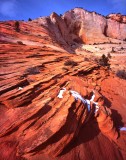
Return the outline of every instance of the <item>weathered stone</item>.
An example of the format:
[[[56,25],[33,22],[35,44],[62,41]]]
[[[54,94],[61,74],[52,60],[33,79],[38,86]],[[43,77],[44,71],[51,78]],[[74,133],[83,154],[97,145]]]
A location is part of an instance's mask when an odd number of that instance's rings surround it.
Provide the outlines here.
[[[90,13],[84,10],[77,8],[66,13],[61,17],[54,13],[49,17],[41,18],[28,22],[24,22],[20,21],[20,32],[17,33],[14,28],[15,21],[1,22],[0,39],[0,95],[0,159],[16,160],[21,159],[40,160],[68,160],[101,159],[105,160],[109,158],[113,160],[118,159],[125,159],[126,152],[125,148],[126,139],[125,132],[120,132],[118,128],[126,123],[125,109],[126,99],[126,85],[125,81],[115,77],[116,76],[105,68],[101,67],[94,61],[84,61],[84,55],[69,54],[74,52],[71,46],[78,47],[80,42],[90,43],[99,42],[103,43],[110,40],[105,34],[110,34],[110,38],[117,36],[117,39],[126,34],[123,30],[125,23],[121,30],[121,35],[118,35],[118,22],[104,17],[95,13]],[[89,112],[85,103],[84,105],[80,99],[76,100],[71,94],[71,89],[77,92],[84,98],[90,100],[94,91],[95,94],[94,101],[97,102],[100,109],[95,114],[95,107],[94,102],[91,102],[91,108]],[[104,28],[108,22],[116,26],[115,34],[110,33],[112,28],[108,27],[108,33],[104,34]],[[66,88],[62,99],[57,97],[61,88]],[[17,41],[22,41],[24,45],[17,44]],[[97,32],[98,37],[95,36]]]

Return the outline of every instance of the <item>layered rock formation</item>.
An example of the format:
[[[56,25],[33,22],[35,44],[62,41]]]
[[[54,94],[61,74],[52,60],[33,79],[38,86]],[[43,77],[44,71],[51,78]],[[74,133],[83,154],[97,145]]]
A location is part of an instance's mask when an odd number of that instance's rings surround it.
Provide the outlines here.
[[[117,105],[120,111],[124,112],[121,108],[125,102],[125,86],[120,80],[113,78],[111,74],[97,65],[90,62],[83,62],[83,56],[78,56],[65,53],[47,48],[15,45],[13,44],[3,44],[1,48],[1,53],[5,52],[1,56],[1,72],[0,105],[1,114],[0,115],[1,119],[0,124],[0,143],[1,149],[0,154],[3,159],[11,159],[11,160],[23,158],[30,159],[44,159],[44,157],[48,157],[48,159],[76,159],[77,154],[82,159],[88,159],[92,158],[88,154],[92,153],[95,158],[100,159],[99,154],[97,155],[98,150],[104,150],[105,145],[110,146],[111,154],[107,149],[106,152],[101,154],[102,159],[106,159],[106,155],[110,155],[111,159],[115,159],[115,157],[122,159],[120,156],[120,152],[114,145],[114,143],[118,144],[118,141],[124,136],[118,138],[118,131],[115,127],[122,126],[117,114],[113,115],[113,112],[103,107],[108,106],[110,102],[114,103],[118,96],[119,101],[116,105],[112,105],[115,111]],[[64,93],[63,99],[59,99],[57,96],[61,88],[63,87],[77,91],[84,97],[90,99],[91,93],[94,89],[96,92],[96,97],[95,101],[99,103],[100,109],[98,114],[94,115],[94,105],[88,114],[87,108],[80,100],[76,101],[74,97],[68,92]],[[107,87],[111,76],[110,84],[112,80],[113,82],[111,85],[112,89],[107,90],[106,88],[102,90],[101,86]],[[122,83],[119,90],[122,94],[117,96],[118,89],[118,83]],[[113,117],[115,121],[119,120],[118,124],[114,126]],[[123,143],[119,141],[119,147],[123,147]],[[106,101],[106,100],[110,95],[112,99]],[[93,152],[94,144],[97,149]],[[99,94],[99,90],[106,98]],[[123,121],[125,121],[125,114],[123,114]],[[15,50],[20,48],[20,53]],[[82,149],[82,145],[84,145],[84,150]],[[75,149],[71,146],[75,145]],[[77,146],[75,144],[80,142]],[[86,145],[90,146],[88,149]],[[71,149],[68,152],[67,149]],[[58,158],[53,158],[59,156]]]
[[[126,24],[122,24],[113,20],[109,19],[105,19],[107,18],[94,12],[91,12],[91,13],[82,9],[74,8],[76,9],[66,12],[63,17],[70,31],[71,32],[76,35],[80,37],[84,43],[99,43],[108,42],[111,40],[108,38],[111,38],[123,40],[126,38]]]
[[[50,17],[40,18],[31,22],[20,22],[20,33],[15,30],[15,21],[1,22],[0,39],[0,110],[0,156],[2,160],[23,160],[78,160],[76,159],[84,160],[91,159],[104,160],[108,159],[113,160],[117,159],[121,160],[126,159],[126,131],[119,131],[119,127],[125,126],[126,122],[125,108],[126,100],[126,85],[125,81],[118,78],[106,68],[99,66],[94,60],[90,61],[85,61],[83,55],[69,54],[74,52],[73,46],[83,41],[82,35],[85,28],[80,28],[79,23],[73,24],[69,23],[70,27],[66,24],[69,16],[75,14],[71,11],[60,17],[54,13]],[[92,92],[95,92],[94,102],[98,102],[99,110],[95,113],[95,106],[93,102],[90,103],[90,112],[85,104],[79,99],[75,99],[71,94],[71,90],[78,92],[83,98],[90,100],[92,96]],[[61,99],[57,97],[62,88],[66,88],[66,91]],[[75,9],[75,13],[83,13],[82,15],[87,12],[80,9]],[[102,21],[100,15],[98,21]],[[76,26],[75,29],[71,30],[74,25]],[[92,15],[96,13],[88,13]],[[98,33],[100,36],[101,30]],[[76,40],[75,44],[72,43]]]
[[[28,26],[36,26],[39,31],[39,33],[42,32],[51,36],[52,41],[57,43],[64,48],[70,52],[71,51],[69,46],[73,46],[73,49],[77,47],[76,45],[79,43],[91,44],[98,43],[121,43],[121,41],[126,40],[126,26],[125,22],[126,16],[123,16],[119,14],[111,14],[106,17],[100,15],[95,12],[89,12],[83,9],[79,8],[74,9],[67,12],[62,16],[57,15],[56,13],[52,13],[49,17],[41,17],[30,22],[27,22]],[[26,33],[33,34],[33,33],[37,35],[35,30],[33,29],[35,28],[30,28],[30,32],[25,22],[20,22],[22,27],[23,32]],[[42,42],[41,38],[41,34],[38,34],[38,38],[36,40],[40,42]],[[7,25],[12,25],[14,28],[14,26],[13,22],[11,22]],[[45,35],[45,41],[49,37]],[[4,31],[3,30],[3,29],[1,31],[3,36]],[[13,34],[13,30],[12,33],[8,33],[10,34],[8,35]],[[30,37],[31,39],[32,41],[33,37]]]
[[[125,22],[126,16],[118,15],[110,15],[106,17],[100,15],[95,12],[89,12],[83,9],[79,8],[74,9],[67,12],[62,16],[58,16],[56,13],[52,13],[50,17],[45,18],[44,22],[42,17],[38,19],[34,21],[36,21],[45,26],[52,31],[57,31],[53,33],[55,33],[56,39],[60,40],[64,40],[68,43],[74,44],[76,42],[89,44],[100,43],[112,42],[115,40],[113,39],[121,40],[125,40],[126,38],[126,26]],[[53,27],[50,27],[50,23],[51,25]]]

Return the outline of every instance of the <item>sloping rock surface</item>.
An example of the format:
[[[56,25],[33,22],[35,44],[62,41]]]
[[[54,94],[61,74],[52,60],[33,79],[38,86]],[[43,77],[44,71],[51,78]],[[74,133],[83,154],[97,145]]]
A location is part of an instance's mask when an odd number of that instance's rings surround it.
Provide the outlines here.
[[[113,160],[117,159],[121,160],[126,159],[126,131],[119,131],[119,127],[125,126],[126,122],[126,117],[125,113],[126,109],[126,82],[114,76],[107,68],[103,68],[93,61],[84,61],[84,56],[74,54],[70,45],[71,41],[71,35],[69,35],[69,39],[66,38],[66,32],[63,30],[66,24],[62,19],[62,23],[55,21],[55,16],[54,12],[51,19],[48,17],[30,22],[20,22],[20,32],[16,32],[14,24],[14,21],[5,22],[1,22],[0,39],[0,118],[0,156],[2,160],[20,160],[24,159],[31,160],[84,160],[91,159],[104,160],[108,159]],[[99,111],[95,113],[95,105],[91,103],[91,107],[89,112],[86,104],[83,104],[81,100],[76,100],[70,93],[71,89],[77,92],[86,99],[90,100],[92,96],[93,90],[95,93],[95,97],[94,101],[98,103],[99,107]],[[62,88],[67,88],[61,99],[57,97]],[[57,29],[53,34],[54,28],[61,28],[63,23],[65,24],[61,30],[62,35],[58,35]],[[53,28],[46,26],[47,20]],[[59,36],[60,42],[55,38]],[[23,44],[19,43],[20,40]]]
[[[57,52],[48,48],[23,46],[12,44],[2,44],[0,62],[1,67],[0,74],[1,83],[0,92],[1,96],[0,97],[0,143],[1,149],[0,154],[3,159],[18,159],[22,158],[31,159],[45,159],[42,157],[46,157],[50,159],[76,159],[77,155],[81,159],[90,159],[92,156],[97,159],[105,159],[109,156],[113,159],[117,158],[122,160],[125,155],[123,148],[125,145],[125,132],[120,135],[117,128],[122,125],[119,116],[116,112],[121,113],[122,121],[125,122],[125,103],[126,85],[120,80],[114,77],[108,71],[101,68],[92,62],[87,62],[83,61],[83,57],[62,52],[61,51]],[[95,101],[99,103],[100,109],[97,116],[94,113],[94,108],[93,104],[89,113],[86,106],[80,100],[76,101],[69,91],[71,89],[76,91],[89,100],[91,97],[91,93],[94,89],[96,92],[96,96]],[[61,88],[64,88],[65,86],[67,90],[64,94],[61,100],[57,96]],[[111,105],[112,111],[108,107],[107,112],[105,106],[110,107]],[[118,150],[117,146],[119,146],[122,150]],[[21,52],[19,53],[15,50],[17,49]],[[121,84],[119,89],[117,84]],[[94,151],[94,145],[96,149]],[[58,158],[53,158],[58,156]]]

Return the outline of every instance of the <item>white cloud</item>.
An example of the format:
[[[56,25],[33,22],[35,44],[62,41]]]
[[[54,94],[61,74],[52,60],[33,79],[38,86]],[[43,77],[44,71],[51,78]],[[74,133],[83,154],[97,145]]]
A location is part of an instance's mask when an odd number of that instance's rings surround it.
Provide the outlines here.
[[[126,12],[126,0],[111,0],[111,2],[113,6],[113,8],[117,10],[119,12]]]
[[[17,4],[16,0],[5,0],[4,2],[0,2],[0,14],[1,14],[8,17],[14,17],[16,15],[17,11]]]

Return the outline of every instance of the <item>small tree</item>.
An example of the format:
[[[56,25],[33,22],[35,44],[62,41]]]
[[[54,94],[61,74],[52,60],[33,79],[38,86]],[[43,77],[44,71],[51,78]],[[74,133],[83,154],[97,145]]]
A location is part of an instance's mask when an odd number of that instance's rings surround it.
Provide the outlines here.
[[[30,19],[29,17],[28,21],[32,21],[31,17]]]
[[[15,23],[15,29],[18,33],[20,30],[20,24],[17,20]]]

